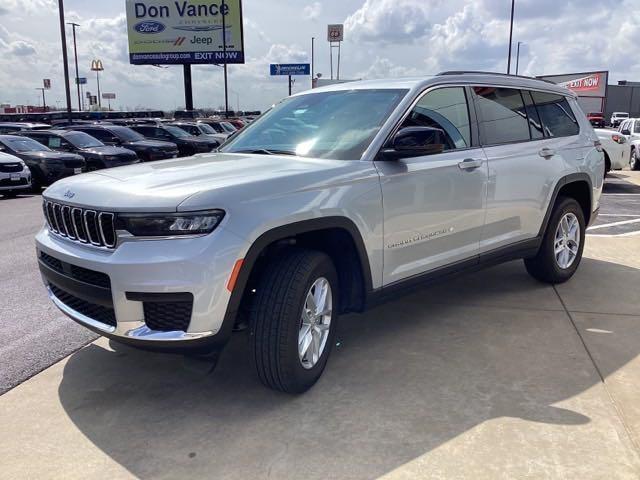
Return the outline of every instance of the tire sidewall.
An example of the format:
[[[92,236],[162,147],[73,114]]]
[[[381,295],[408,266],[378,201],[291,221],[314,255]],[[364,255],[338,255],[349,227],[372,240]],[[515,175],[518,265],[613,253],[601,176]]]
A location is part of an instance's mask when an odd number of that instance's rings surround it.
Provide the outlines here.
[[[287,344],[296,346],[286,353],[286,364],[290,365],[291,371],[295,384],[303,385],[307,388],[315,383],[322,373],[325,367],[333,345],[337,328],[339,298],[337,273],[329,257],[323,255],[319,257],[302,288],[300,292],[296,307],[296,318],[290,319],[287,326]],[[298,354],[298,341],[299,333],[302,323],[302,310],[304,306],[307,293],[315,281],[321,277],[327,278],[330,286],[332,297],[332,312],[329,333],[325,347],[317,363],[310,370],[303,367]]]
[[[580,263],[584,247],[586,230],[584,214],[579,204],[574,200],[565,198],[560,203],[558,207],[553,213],[545,240],[545,248],[547,251],[548,258],[546,259],[550,264],[555,274],[562,279],[568,279],[575,273]],[[580,243],[577,256],[569,267],[565,269],[561,268],[556,261],[554,245],[555,241],[555,234],[560,221],[567,213],[572,213],[577,217],[580,228]]]

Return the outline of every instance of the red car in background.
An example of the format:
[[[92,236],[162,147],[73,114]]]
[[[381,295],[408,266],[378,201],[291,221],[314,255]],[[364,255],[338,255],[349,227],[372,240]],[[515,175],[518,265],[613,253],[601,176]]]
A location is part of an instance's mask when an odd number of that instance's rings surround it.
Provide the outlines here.
[[[593,127],[600,128],[604,128],[605,126],[605,122],[604,118],[603,113],[599,112],[592,112],[594,113],[589,113],[587,114],[587,118],[590,122]]]

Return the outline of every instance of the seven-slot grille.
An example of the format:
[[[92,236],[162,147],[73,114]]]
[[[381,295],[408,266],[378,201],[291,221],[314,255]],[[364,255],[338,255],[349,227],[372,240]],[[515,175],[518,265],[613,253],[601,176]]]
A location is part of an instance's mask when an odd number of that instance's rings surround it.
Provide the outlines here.
[[[78,242],[100,247],[115,248],[116,244],[115,222],[114,221],[115,215],[110,212],[103,212],[71,206],[45,200],[43,204],[44,215],[50,230],[59,235]]]

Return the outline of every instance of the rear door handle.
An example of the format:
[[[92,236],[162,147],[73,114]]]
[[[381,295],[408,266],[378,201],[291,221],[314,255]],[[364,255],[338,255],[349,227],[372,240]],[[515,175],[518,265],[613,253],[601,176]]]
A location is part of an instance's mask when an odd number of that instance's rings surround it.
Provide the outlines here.
[[[547,147],[545,147],[538,151],[538,153],[539,155],[544,158],[549,158],[555,155],[556,153],[556,151]]]
[[[468,158],[458,163],[459,168],[462,170],[472,170],[482,166],[483,161],[480,159],[476,159]]]

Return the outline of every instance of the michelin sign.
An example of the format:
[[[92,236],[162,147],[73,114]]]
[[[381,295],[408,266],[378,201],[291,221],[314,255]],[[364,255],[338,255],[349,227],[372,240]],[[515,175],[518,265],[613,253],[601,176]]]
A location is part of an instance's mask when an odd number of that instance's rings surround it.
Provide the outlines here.
[[[126,0],[126,6],[130,64],[177,64],[244,63],[243,29],[241,0]]]

